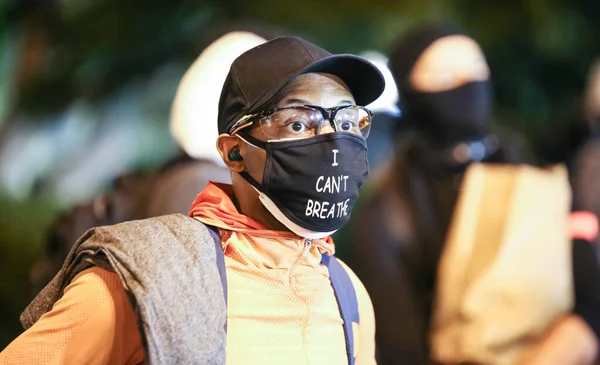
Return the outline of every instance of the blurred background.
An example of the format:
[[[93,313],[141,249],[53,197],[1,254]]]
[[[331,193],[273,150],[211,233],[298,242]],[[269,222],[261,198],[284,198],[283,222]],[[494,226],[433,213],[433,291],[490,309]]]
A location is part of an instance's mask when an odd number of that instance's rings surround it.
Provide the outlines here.
[[[461,26],[481,44],[491,66],[495,93],[495,121],[522,133],[530,145],[535,145],[546,130],[557,128],[579,109],[587,72],[600,51],[599,32],[600,1],[505,0],[500,3],[475,0],[418,0],[325,1],[227,0],[112,1],[92,0],[0,0],[0,348],[4,348],[21,330],[17,317],[36,293],[30,284],[29,273],[35,259],[41,255],[47,229],[61,212],[108,189],[116,176],[126,172],[153,170],[178,154],[178,149],[169,132],[170,107],[180,78],[199,53],[218,36],[231,29],[243,29],[268,34],[295,34],[316,43],[333,52],[361,53],[373,50],[385,53],[403,30],[426,19],[442,20]]]

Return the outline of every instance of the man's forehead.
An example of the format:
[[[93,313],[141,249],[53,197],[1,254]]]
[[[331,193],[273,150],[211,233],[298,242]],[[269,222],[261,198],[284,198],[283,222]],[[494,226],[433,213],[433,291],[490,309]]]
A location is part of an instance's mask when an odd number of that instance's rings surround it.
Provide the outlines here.
[[[346,94],[351,95],[349,87],[338,77],[332,74],[318,73],[308,73],[299,76],[292,81],[283,91],[284,97],[287,98],[296,95],[321,93]]]
[[[335,84],[339,85],[345,89],[349,92],[350,90],[346,84],[342,79],[335,75],[327,73],[316,73],[313,72],[300,75],[293,80],[291,84],[306,85],[314,83],[314,82],[330,84]]]

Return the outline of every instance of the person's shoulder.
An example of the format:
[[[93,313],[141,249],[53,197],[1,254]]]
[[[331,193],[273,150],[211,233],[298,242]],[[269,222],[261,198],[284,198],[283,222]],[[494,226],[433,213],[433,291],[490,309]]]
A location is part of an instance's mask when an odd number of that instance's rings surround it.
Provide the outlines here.
[[[149,218],[127,221],[110,225],[98,227],[95,228],[96,231],[107,231],[138,230],[154,230],[162,228],[167,229],[173,226],[184,227],[199,227],[204,226],[202,223],[188,216],[178,213],[163,215]]]
[[[138,220],[124,222],[113,225],[94,228],[80,239],[94,245],[99,245],[106,248],[126,251],[130,253],[138,252],[146,256],[159,253],[164,254],[168,253],[173,255],[191,250],[200,251],[207,249],[212,250],[214,245],[212,237],[207,226],[198,220],[182,214],[172,214]]]
[[[101,296],[112,297],[115,295],[119,295],[122,293],[123,289],[120,278],[115,272],[97,266],[93,266],[78,273],[66,287],[63,295],[66,295],[70,293],[79,293],[82,299],[91,296]]]

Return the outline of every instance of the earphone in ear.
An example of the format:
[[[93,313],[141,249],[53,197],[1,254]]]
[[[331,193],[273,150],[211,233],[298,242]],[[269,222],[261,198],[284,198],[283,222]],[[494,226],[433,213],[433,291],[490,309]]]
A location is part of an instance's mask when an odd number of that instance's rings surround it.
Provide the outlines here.
[[[243,159],[241,155],[239,150],[234,150],[229,153],[229,159],[232,161],[239,161],[243,160]]]

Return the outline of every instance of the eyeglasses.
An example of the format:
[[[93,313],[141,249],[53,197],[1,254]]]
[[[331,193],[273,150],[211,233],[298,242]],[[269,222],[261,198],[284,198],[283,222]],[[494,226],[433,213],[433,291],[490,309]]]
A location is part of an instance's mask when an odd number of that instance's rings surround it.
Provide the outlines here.
[[[312,105],[302,105],[270,109],[263,112],[243,117],[230,128],[230,134],[234,134],[251,125],[257,123],[262,133],[269,139],[306,138],[319,135],[325,121],[329,121],[332,128],[337,132],[346,132],[367,137],[371,128],[373,113],[364,107],[352,105],[329,108],[324,108]]]

